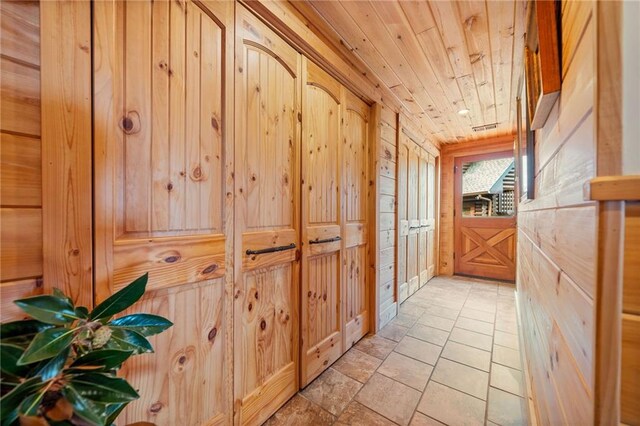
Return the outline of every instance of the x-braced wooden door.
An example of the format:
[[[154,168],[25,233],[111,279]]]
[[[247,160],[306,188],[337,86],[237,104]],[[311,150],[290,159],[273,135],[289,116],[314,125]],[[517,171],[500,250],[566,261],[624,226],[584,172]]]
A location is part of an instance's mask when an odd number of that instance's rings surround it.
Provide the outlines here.
[[[368,314],[369,292],[367,277],[369,249],[367,228],[368,214],[367,203],[369,190],[368,179],[368,171],[369,151],[368,147],[369,125],[369,106],[349,91],[345,90],[343,114],[343,175],[342,184],[344,201],[342,212],[343,216],[344,254],[344,293],[345,342],[344,351],[346,351],[369,331]]]
[[[237,424],[261,424],[299,389],[298,373],[299,341],[299,213],[300,101],[301,56],[291,47],[242,6],[238,5],[236,33],[236,180],[236,225],[234,338],[234,355],[235,420]]]
[[[312,62],[303,59],[303,99],[302,184],[302,291],[301,298],[302,320],[301,383],[304,387],[341,356],[343,345],[343,316],[341,306],[343,271],[342,265],[343,239],[341,204],[341,158],[342,152],[341,131],[342,86],[334,79]]]

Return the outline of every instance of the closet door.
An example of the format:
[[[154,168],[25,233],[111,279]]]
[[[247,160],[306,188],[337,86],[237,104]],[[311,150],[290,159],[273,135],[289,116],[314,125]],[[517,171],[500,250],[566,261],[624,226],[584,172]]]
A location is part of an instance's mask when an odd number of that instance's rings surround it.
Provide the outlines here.
[[[303,60],[304,73],[302,126],[303,130],[302,153],[302,248],[302,361],[301,375],[302,387],[306,385],[341,356],[343,342],[343,321],[341,305],[342,271],[342,253],[343,241],[341,203],[341,110],[342,88],[339,83],[310,61]]]
[[[397,161],[398,186],[397,186],[398,220],[397,271],[398,294],[399,304],[408,298],[409,291],[407,268],[408,241],[409,231],[408,202],[409,197],[408,178],[408,166],[410,146],[410,141],[403,132],[399,132],[398,154]]]
[[[236,214],[237,232],[235,305],[234,370],[236,421],[242,424],[261,424],[298,390],[299,258],[299,188],[300,125],[298,119],[300,108],[300,55],[241,5],[237,8],[236,71]]]
[[[418,208],[420,225],[418,237],[418,258],[419,286],[422,287],[428,280],[427,262],[428,256],[428,230],[427,207],[428,183],[428,153],[420,148],[418,155],[419,165],[419,204]]]
[[[427,256],[427,281],[434,277],[436,270],[436,223],[437,201],[438,197],[436,177],[436,161],[435,157],[429,154],[428,156],[427,171]]]
[[[407,268],[408,294],[411,295],[419,288],[419,273],[418,238],[420,230],[419,209],[419,156],[420,148],[416,145],[412,143],[410,145],[408,163],[408,195],[407,206],[409,225],[409,231],[407,239]]]
[[[145,421],[161,424],[228,424],[232,421],[231,376],[232,332],[231,328],[233,247],[232,144],[233,138],[232,113],[233,50],[233,5],[225,2],[166,2],[141,0],[132,2],[99,1],[93,4],[94,121],[95,257],[96,302],[100,302],[144,273],[149,273],[147,293],[130,311],[157,314],[172,320],[175,326],[150,339],[156,354],[134,357],[126,363],[122,372],[140,393],[140,398],[129,405],[120,418],[123,424]]]
[[[369,106],[347,90],[343,110],[343,154],[342,183],[343,203],[344,267],[344,289],[345,351],[353,345],[368,332],[368,310],[369,290],[367,284],[368,256],[367,211],[368,189],[368,165],[369,155],[368,144]]]

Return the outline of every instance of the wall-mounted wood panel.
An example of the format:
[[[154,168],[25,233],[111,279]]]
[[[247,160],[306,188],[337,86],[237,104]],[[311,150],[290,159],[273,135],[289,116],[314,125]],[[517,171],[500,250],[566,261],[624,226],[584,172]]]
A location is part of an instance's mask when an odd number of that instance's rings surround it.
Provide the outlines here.
[[[149,272],[149,282],[144,300],[132,308],[162,315],[174,322],[174,327],[153,340],[156,352],[166,356],[140,357],[127,366],[126,374],[135,387],[141,389],[141,398],[130,405],[123,415],[124,423],[143,420],[164,424],[229,424],[233,417],[231,375],[232,362],[233,168],[233,20],[234,4],[227,2],[114,2],[97,2],[93,9],[95,239],[96,301],[101,301],[131,278]]]
[[[13,304],[13,300],[42,293],[43,288],[42,213],[42,153],[40,135],[41,112],[40,75],[40,4],[36,1],[3,1],[0,5],[0,69],[2,75],[0,82],[0,201],[0,291],[2,295],[2,306],[0,318],[3,322],[24,317],[24,313]]]

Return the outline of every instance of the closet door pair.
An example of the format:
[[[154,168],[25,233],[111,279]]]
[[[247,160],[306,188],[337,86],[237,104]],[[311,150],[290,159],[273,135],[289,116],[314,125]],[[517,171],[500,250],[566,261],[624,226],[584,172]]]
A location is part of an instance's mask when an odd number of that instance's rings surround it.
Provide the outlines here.
[[[368,107],[348,92],[334,79],[298,52],[241,5],[237,7],[236,40],[236,129],[235,159],[236,231],[234,310],[234,388],[237,423],[260,424],[298,391],[342,355],[348,339],[351,343],[367,332],[366,291],[366,228]]]
[[[306,386],[368,332],[367,243],[368,153],[368,106],[348,91],[324,71],[310,61],[304,60],[303,102],[302,181],[302,331],[301,374],[302,386]]]

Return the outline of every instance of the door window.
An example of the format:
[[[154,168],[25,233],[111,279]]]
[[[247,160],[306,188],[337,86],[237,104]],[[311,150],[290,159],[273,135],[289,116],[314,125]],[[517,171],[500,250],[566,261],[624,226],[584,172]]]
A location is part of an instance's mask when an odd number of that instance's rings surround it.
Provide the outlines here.
[[[462,217],[512,217],[515,213],[514,203],[515,181],[515,170],[513,157],[484,160],[463,163],[462,168]]]

